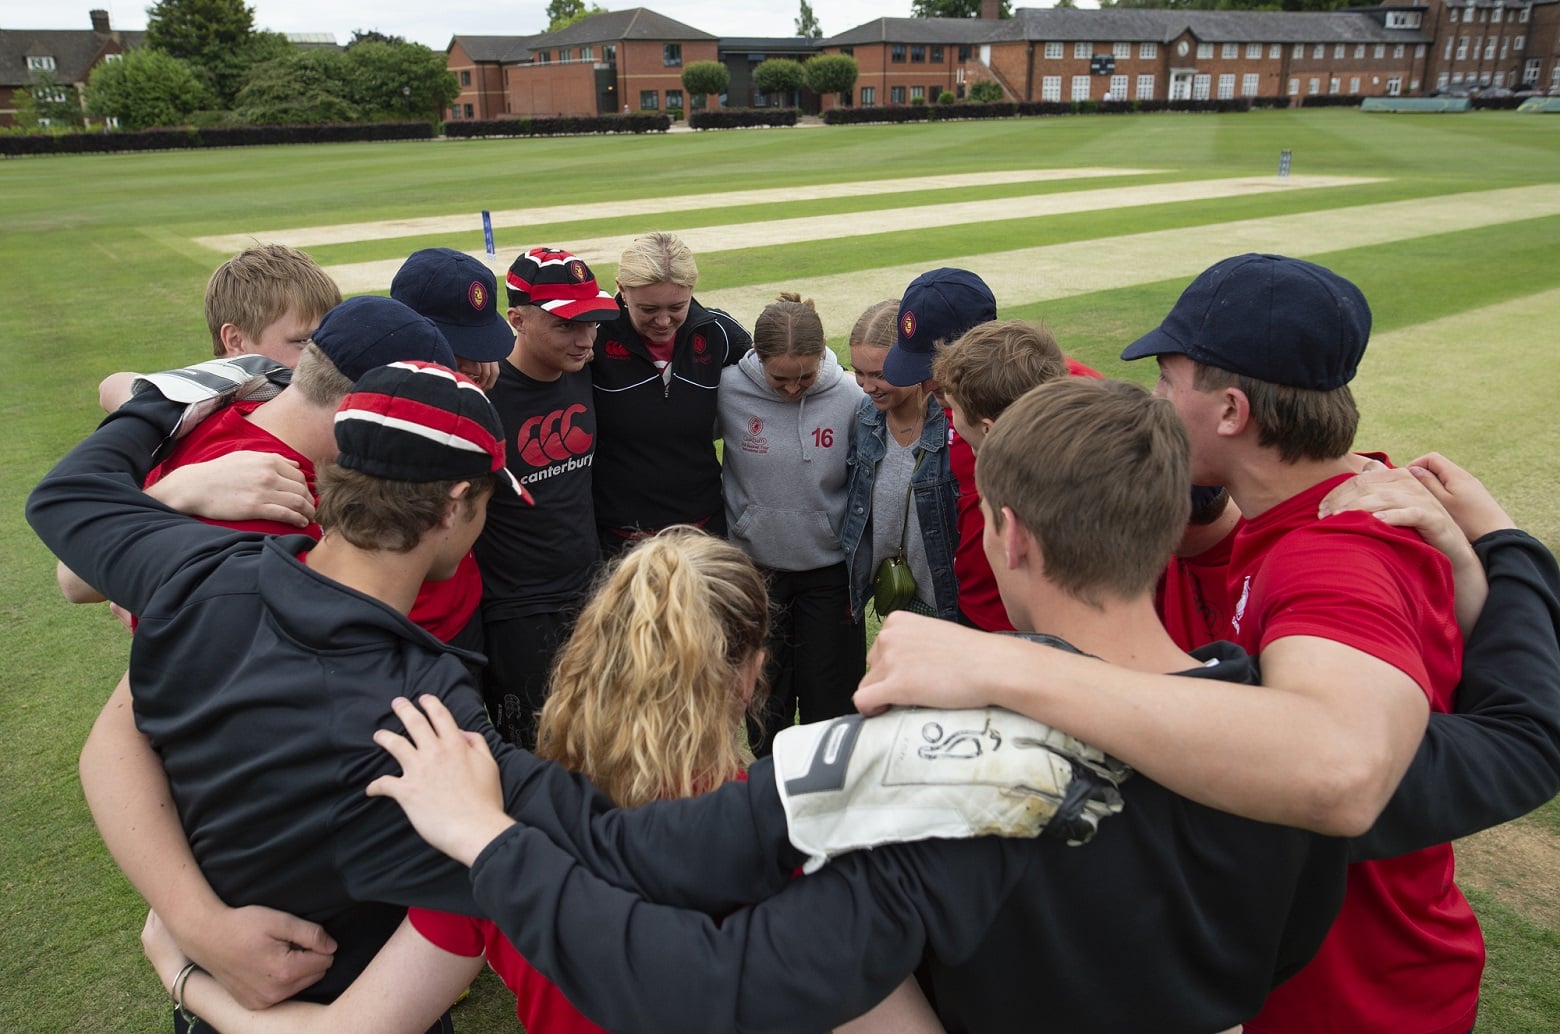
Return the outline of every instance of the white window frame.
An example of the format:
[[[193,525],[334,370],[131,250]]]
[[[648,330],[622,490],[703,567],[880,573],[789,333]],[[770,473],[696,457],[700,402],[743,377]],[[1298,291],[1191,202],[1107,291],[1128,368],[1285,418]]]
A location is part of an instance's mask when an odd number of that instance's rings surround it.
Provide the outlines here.
[[[1210,96],[1211,76],[1206,73],[1198,73],[1193,76],[1192,95],[1192,100],[1208,100]]]
[[[1143,42],[1139,44],[1138,55],[1140,59],[1153,59],[1157,58],[1157,43],[1151,42]]]
[[[1235,75],[1231,73],[1223,73],[1218,76],[1217,87],[1217,100],[1229,100],[1234,98],[1235,92]]]
[[[1288,87],[1287,92],[1289,96],[1295,96],[1299,94],[1299,86],[1300,80],[1296,77],[1291,77],[1288,81]]]
[[[1090,59],[1093,55],[1093,45],[1092,41],[1078,41],[1074,43],[1073,56],[1076,59]]]
[[[1359,43],[1355,45],[1353,56],[1355,60],[1364,59],[1366,50],[1365,44]]]
[[[1325,44],[1319,43],[1314,45],[1312,58],[1319,61],[1325,57]]]
[[[1378,43],[1374,45],[1373,52],[1373,57],[1379,60],[1385,57],[1385,43]]]
[[[1044,58],[1048,60],[1058,60],[1063,58],[1063,44],[1059,41],[1047,41],[1044,46]]]
[[[56,69],[56,63],[54,57],[49,55],[27,56],[27,67],[29,71],[52,71]]]
[[[1123,101],[1128,100],[1129,76],[1125,74],[1112,74],[1110,78],[1110,90],[1113,100]]]
[[[1239,58],[1240,51],[1239,44],[1235,43],[1227,42],[1222,44],[1221,49],[1221,59],[1230,60],[1235,60]]]
[[[860,105],[863,107],[875,106],[876,87],[872,86],[862,86],[860,93]]]
[[[1041,85],[1041,101],[1046,102],[1061,102],[1061,76],[1057,75],[1042,76]]]
[[[1135,88],[1135,100],[1153,100],[1154,85],[1155,76],[1151,74],[1140,74],[1136,77]]]
[[[1260,75],[1256,73],[1247,73],[1242,76],[1241,87],[1241,95],[1245,97],[1255,97],[1259,95],[1260,83]]]
[[[1314,96],[1320,92],[1320,79],[1317,77],[1310,77],[1308,81],[1309,94]]]
[[[1263,45],[1260,43],[1248,43],[1245,55],[1248,60],[1261,60],[1263,52]]]
[[[1400,96],[1402,92],[1402,81],[1400,77],[1389,77],[1387,81],[1387,96]]]
[[[1282,56],[1282,44],[1276,43],[1272,43],[1269,49],[1269,58],[1273,60],[1279,60]]]
[[[1292,59],[1303,59],[1305,55],[1305,43],[1294,43],[1292,50]]]
[[[1361,79],[1357,76],[1351,76],[1349,82],[1349,93],[1352,95],[1358,95],[1360,92],[1360,85]]]
[[[1112,51],[1115,59],[1120,60],[1128,60],[1131,56],[1131,46],[1130,42],[1115,42]]]
[[[1213,43],[1199,43],[1197,47],[1196,55],[1198,59],[1205,60],[1213,59],[1214,55]]]
[[[1075,75],[1071,77],[1069,89],[1069,101],[1086,101],[1090,99],[1090,90],[1092,79],[1091,75]]]

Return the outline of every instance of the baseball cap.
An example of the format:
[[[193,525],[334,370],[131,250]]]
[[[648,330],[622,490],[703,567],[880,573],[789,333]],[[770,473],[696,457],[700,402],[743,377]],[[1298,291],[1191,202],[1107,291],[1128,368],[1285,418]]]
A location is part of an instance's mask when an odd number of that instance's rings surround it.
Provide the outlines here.
[[[312,342],[326,355],[342,374],[355,383],[370,370],[395,361],[412,360],[455,366],[455,357],[442,333],[427,319],[400,302],[379,296],[356,296],[328,310],[311,337]]]
[[[891,384],[902,386],[917,384],[929,378],[937,344],[957,339],[972,327],[996,319],[996,302],[991,290],[979,276],[967,270],[945,267],[924,273],[916,278],[904,292],[898,314],[897,339],[884,362],[883,377]]]
[[[620,311],[612,295],[600,289],[594,275],[586,263],[569,252],[559,249],[540,247],[521,254],[509,268],[506,281],[510,306],[534,305],[563,320],[585,322],[604,322],[616,318]]]
[[[1371,311],[1362,293],[1352,282],[1321,266],[1298,259],[1266,254],[1246,254],[1223,260],[1203,272],[1187,287],[1160,326],[1131,344],[1120,355],[1125,360],[1168,354],[1182,354],[1196,362],[1274,384],[1313,390],[1332,390],[1348,383],[1355,375],[1370,335]]]
[[[392,282],[390,295],[432,321],[444,335],[455,355],[474,362],[493,362],[507,357],[514,347],[514,333],[497,308],[496,278],[483,262],[462,252],[448,248],[430,248],[414,252],[401,267]]]
[[[496,410],[476,384],[447,366],[417,361],[399,361],[367,371],[343,401],[334,418],[334,432],[339,452],[337,462],[341,467],[388,480],[418,483],[474,478],[493,473],[527,505],[535,502],[506,467],[503,429]]]

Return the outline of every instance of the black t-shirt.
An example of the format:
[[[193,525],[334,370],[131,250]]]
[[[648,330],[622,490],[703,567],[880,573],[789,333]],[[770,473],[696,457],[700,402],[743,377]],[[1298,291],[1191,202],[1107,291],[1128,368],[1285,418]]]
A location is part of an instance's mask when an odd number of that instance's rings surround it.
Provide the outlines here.
[[[574,605],[586,592],[599,555],[592,495],[592,477],[597,431],[589,369],[563,375],[551,382],[536,381],[503,361],[498,381],[488,394],[505,428],[507,467],[534,497],[535,506],[528,506],[506,493],[496,493],[489,503],[486,525],[474,548],[483,579],[483,614],[485,619],[521,617]]]

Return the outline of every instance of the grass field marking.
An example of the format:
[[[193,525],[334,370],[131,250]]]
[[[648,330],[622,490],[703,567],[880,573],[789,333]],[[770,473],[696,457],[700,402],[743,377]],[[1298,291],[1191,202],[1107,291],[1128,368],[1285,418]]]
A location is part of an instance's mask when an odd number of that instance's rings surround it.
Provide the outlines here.
[[[727,309],[741,320],[749,321],[782,291],[796,291],[813,300],[831,333],[839,333],[864,307],[879,299],[897,297],[908,283],[927,269],[942,265],[972,269],[985,279],[1004,308],[1175,278],[1190,279],[1217,260],[1247,251],[1274,252],[1300,257],[1560,214],[1560,185],[1535,185],[1221,223],[989,253],[963,255],[823,277],[764,283],[700,292],[701,301]]]
[[[1106,167],[1012,170],[840,182],[817,185],[698,194],[496,211],[490,213],[495,228],[524,227],[549,223],[764,204],[868,196],[893,193],[1154,174],[1166,170]],[[466,232],[481,224],[478,212],[455,215],[354,223],[198,237],[195,243],[230,254],[248,246],[255,238],[296,247],[437,234]]]
[[[1378,180],[1358,177],[1315,176],[1311,177],[1240,177],[1097,189],[1026,197],[987,199],[679,229],[678,234],[696,255],[753,247],[756,241],[768,246],[864,236],[899,228],[927,229],[1216,199],[1292,190],[1360,185]],[[325,267],[346,294],[386,290],[404,259],[337,264]],[[532,242],[565,247],[592,265],[614,265],[637,233],[582,240]],[[493,256],[472,252],[501,275],[509,264],[507,255]]]

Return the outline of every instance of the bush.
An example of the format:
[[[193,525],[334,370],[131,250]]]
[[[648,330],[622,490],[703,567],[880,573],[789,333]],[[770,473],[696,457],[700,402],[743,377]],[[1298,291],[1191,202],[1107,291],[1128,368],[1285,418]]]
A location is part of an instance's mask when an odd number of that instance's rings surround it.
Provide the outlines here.
[[[445,136],[452,138],[547,136],[581,134],[666,132],[670,127],[672,117],[658,112],[635,113],[592,116],[577,116],[448,121],[443,126]]]
[[[98,153],[180,149],[387,140],[432,139],[433,127],[427,122],[392,122],[299,126],[217,126],[198,129],[192,127],[162,128],[130,131],[69,133],[58,136],[36,135],[21,137],[0,137],[0,156],[39,154]]]
[[[824,112],[823,119],[826,124],[833,125],[873,123],[903,123],[930,120],[934,109],[923,106],[899,106],[844,108],[834,108]]]
[[[957,99],[953,91],[943,90],[936,98],[935,102],[939,105],[951,105],[955,103]]]
[[[1260,96],[1252,99],[1252,109],[1284,109],[1291,106],[1291,97],[1284,95],[1274,95],[1272,96]]]
[[[1000,84],[990,80],[985,80],[970,85],[968,92],[968,99],[974,103],[985,103],[998,102],[1004,100],[1006,95]]]
[[[699,130],[796,125],[798,113],[796,108],[729,109],[710,109],[692,112],[688,117],[689,128]]]
[[[1344,94],[1319,94],[1302,97],[1300,106],[1304,108],[1325,107],[1358,107],[1363,99],[1362,95]]]

